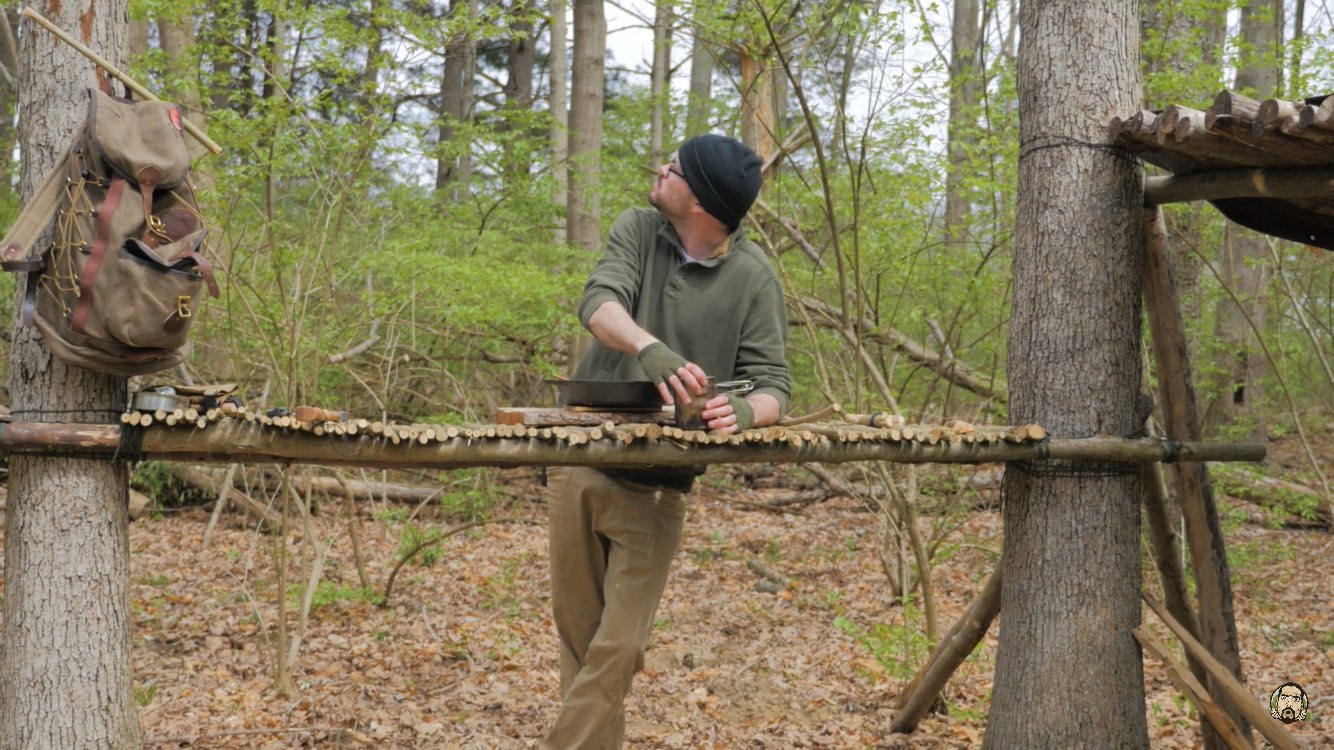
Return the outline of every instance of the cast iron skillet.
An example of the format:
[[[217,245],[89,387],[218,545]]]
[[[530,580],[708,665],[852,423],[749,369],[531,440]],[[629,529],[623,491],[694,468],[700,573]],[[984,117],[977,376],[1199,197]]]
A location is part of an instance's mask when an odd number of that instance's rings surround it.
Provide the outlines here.
[[[564,380],[549,379],[545,382],[556,386],[558,403],[564,406],[579,406],[626,409],[654,409],[661,408],[663,402],[655,384],[650,381],[620,381]]]

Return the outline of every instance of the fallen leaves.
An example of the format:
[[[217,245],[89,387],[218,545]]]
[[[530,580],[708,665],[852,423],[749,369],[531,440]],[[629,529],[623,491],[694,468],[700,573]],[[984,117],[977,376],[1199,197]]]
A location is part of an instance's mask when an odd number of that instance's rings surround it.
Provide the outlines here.
[[[145,519],[132,525],[135,685],[147,686],[140,712],[148,746],[228,748],[350,747],[504,750],[534,747],[556,715],[559,690],[556,638],[549,613],[545,527],[497,524],[447,540],[435,565],[404,567],[391,606],[381,609],[364,600],[338,599],[314,608],[289,698],[272,691],[276,605],[270,539],[241,528],[220,528],[210,549],[200,548],[205,515],[201,512]],[[868,631],[881,623],[908,633],[922,630],[921,616],[890,596],[876,554],[878,532],[874,516],[847,500],[832,500],[800,516],[753,512],[725,502],[703,486],[689,505],[685,537],[661,605],[650,648],[627,703],[629,746],[639,750],[977,747],[983,739],[997,641],[995,627],[945,690],[951,716],[929,716],[911,738],[887,735],[891,702],[924,656],[902,646],[876,655],[833,623],[840,617]],[[1282,681],[1298,681],[1316,701],[1334,695],[1334,542],[1323,532],[1242,527],[1229,532],[1229,549],[1290,550],[1235,561],[1234,589],[1247,685],[1259,698]],[[999,514],[983,510],[958,517],[946,544],[950,554],[934,572],[942,629],[952,623],[978,590],[1000,546]],[[1197,747],[1197,720],[1151,660],[1145,670],[1151,743],[1156,749]],[[395,525],[363,518],[361,529],[373,580],[384,581],[399,543]],[[335,540],[326,571],[329,580],[352,588],[358,579],[346,539],[336,537],[336,518],[316,519]],[[1297,736],[1311,747],[1330,747],[1328,721],[1316,711]],[[758,571],[770,571],[784,585],[757,591]],[[531,505],[524,512],[540,520],[545,509]],[[1146,564],[1146,583],[1157,586]]]

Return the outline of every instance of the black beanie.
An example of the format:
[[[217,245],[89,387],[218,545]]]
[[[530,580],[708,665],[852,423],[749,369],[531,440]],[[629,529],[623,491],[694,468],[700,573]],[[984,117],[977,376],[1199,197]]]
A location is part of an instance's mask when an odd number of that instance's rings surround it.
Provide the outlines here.
[[[747,145],[729,137],[709,134],[694,137],[683,143],[678,152],[678,159],[685,180],[701,206],[731,231],[735,231],[760,192],[762,161]]]

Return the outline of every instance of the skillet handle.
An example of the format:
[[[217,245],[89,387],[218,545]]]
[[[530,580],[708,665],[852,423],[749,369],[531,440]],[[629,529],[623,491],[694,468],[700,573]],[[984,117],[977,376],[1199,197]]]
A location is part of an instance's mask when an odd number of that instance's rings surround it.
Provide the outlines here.
[[[754,382],[751,380],[740,380],[720,383],[715,385],[715,393],[720,394],[729,394],[744,395],[750,392],[754,389]]]

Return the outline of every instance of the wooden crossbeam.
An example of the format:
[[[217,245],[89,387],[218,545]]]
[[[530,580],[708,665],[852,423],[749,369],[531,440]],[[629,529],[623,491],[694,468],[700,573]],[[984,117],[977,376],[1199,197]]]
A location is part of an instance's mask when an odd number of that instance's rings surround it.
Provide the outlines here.
[[[880,461],[911,463],[985,463],[1052,459],[1133,463],[1169,460],[1192,461],[1260,461],[1267,451],[1263,444],[1179,443],[1165,439],[1100,437],[1023,442],[1009,432],[997,432],[994,439],[942,439],[935,430],[914,431],[911,426],[882,430],[845,426],[823,430],[812,424],[793,429],[765,428],[732,436],[644,424],[536,429],[493,425],[462,429],[425,425],[404,425],[402,430],[360,431],[356,435],[308,432],[285,423],[268,425],[242,419],[220,418],[203,429],[188,421],[172,426],[156,422],[146,427],[112,425],[11,423],[0,429],[0,450],[6,453],[41,453],[207,463],[287,463],[376,468],[451,468],[474,466],[590,465],[595,466],[682,466],[703,464]],[[852,429],[837,439],[825,433]]]

